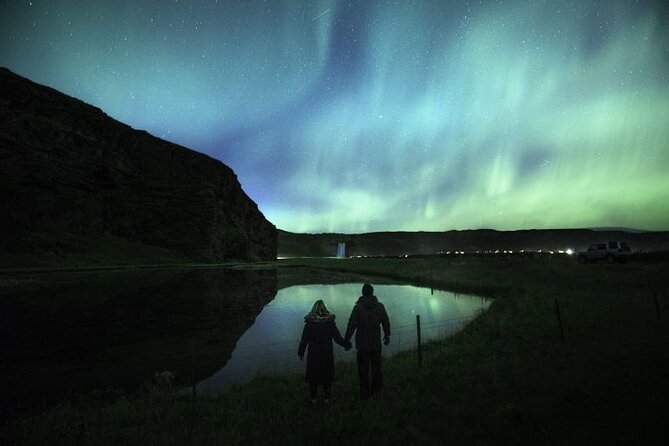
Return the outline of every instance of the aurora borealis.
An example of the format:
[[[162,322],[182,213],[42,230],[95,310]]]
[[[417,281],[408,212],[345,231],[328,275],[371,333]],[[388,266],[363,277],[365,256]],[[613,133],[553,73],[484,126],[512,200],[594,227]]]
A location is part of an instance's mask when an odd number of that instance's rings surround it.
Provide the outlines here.
[[[0,64],[19,74],[95,105],[117,120],[219,159],[234,169],[245,191],[278,228],[296,232],[361,232],[395,230],[503,229],[610,227],[669,230],[669,3],[660,0],[562,1],[154,1],[7,1],[0,3]]]

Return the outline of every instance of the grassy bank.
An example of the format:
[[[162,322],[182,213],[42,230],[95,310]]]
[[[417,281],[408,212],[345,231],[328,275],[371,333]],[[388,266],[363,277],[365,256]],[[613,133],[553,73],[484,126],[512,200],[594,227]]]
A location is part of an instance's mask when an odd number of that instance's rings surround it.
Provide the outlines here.
[[[280,267],[308,266],[328,270],[360,273],[370,278],[383,277],[458,291],[481,293],[497,297],[489,310],[454,337],[425,347],[423,367],[419,371],[414,351],[401,354],[384,362],[385,384],[383,392],[367,403],[356,400],[357,384],[353,364],[338,364],[333,401],[314,409],[308,404],[302,375],[264,377],[214,398],[178,396],[163,389],[150,389],[134,397],[115,392],[100,392],[65,402],[41,414],[14,419],[6,429],[5,438],[23,444],[343,444],[605,444],[659,444],[667,441],[667,402],[669,398],[669,310],[667,264],[634,262],[623,265],[580,265],[568,258],[460,258],[359,259],[343,260],[318,259],[278,261]],[[555,304],[559,305],[564,337],[562,341]]]

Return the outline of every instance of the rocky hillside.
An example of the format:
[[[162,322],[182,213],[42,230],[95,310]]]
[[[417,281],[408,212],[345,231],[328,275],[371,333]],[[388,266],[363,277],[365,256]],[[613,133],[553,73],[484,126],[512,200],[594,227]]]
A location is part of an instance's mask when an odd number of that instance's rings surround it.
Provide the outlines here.
[[[274,259],[277,251],[277,231],[242,189],[233,171],[221,162],[204,155],[133,129],[105,115],[101,110],[0,68],[0,253],[0,267],[29,266],[42,256],[56,261],[81,254],[102,261],[109,258],[122,263],[124,253],[143,252],[142,261],[150,261],[153,254],[173,259],[181,258],[203,261]]]

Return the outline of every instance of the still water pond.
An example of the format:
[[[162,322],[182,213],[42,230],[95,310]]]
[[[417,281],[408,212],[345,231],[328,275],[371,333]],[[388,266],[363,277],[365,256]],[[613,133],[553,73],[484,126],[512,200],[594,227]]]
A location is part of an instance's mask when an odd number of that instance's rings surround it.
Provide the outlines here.
[[[201,394],[214,394],[236,384],[247,382],[255,375],[304,369],[304,365],[297,356],[297,350],[303,326],[303,318],[316,300],[322,299],[335,315],[338,329],[344,335],[348,317],[360,293],[361,283],[346,283],[325,285],[298,285],[278,290],[276,297],[263,308],[253,323],[238,340],[227,363],[213,375],[199,382],[196,391]],[[383,349],[384,357],[416,346],[416,315],[420,315],[422,340],[442,338],[456,332],[490,305],[490,300],[476,296],[462,295],[406,285],[375,285],[375,294],[385,306],[391,323],[391,343]],[[348,352],[335,344],[335,361],[352,361],[355,357],[354,349]]]
[[[337,325],[343,335],[348,318],[365,279],[359,276],[298,268],[252,270],[200,269],[130,270],[24,275],[11,280],[0,280],[0,396],[0,419],[5,408],[17,405],[50,403],[93,390],[114,389],[132,392],[154,383],[156,374],[165,371],[174,372],[176,388],[191,389],[195,385],[199,394],[210,394],[249,380],[256,374],[304,370],[296,354],[305,315],[317,299],[322,299],[337,316]],[[480,298],[401,285],[380,281],[374,282],[375,292],[388,311],[392,329],[391,344],[383,349],[386,356],[415,346],[415,317],[420,314],[423,339],[443,337],[459,329],[490,303]],[[336,347],[337,360],[349,361],[355,357],[354,351],[347,352]]]

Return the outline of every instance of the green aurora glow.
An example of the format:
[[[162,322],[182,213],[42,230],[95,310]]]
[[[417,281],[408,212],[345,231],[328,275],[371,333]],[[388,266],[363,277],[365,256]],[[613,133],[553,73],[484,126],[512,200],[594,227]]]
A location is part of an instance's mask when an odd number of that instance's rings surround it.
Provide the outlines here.
[[[457,1],[345,2],[337,1],[217,2],[99,1],[9,1],[0,6],[0,65],[98,106],[120,121],[218,158],[234,169],[247,193],[277,227],[296,232],[362,232],[388,230],[512,229],[594,227],[624,227],[669,230],[669,11],[662,1]]]

